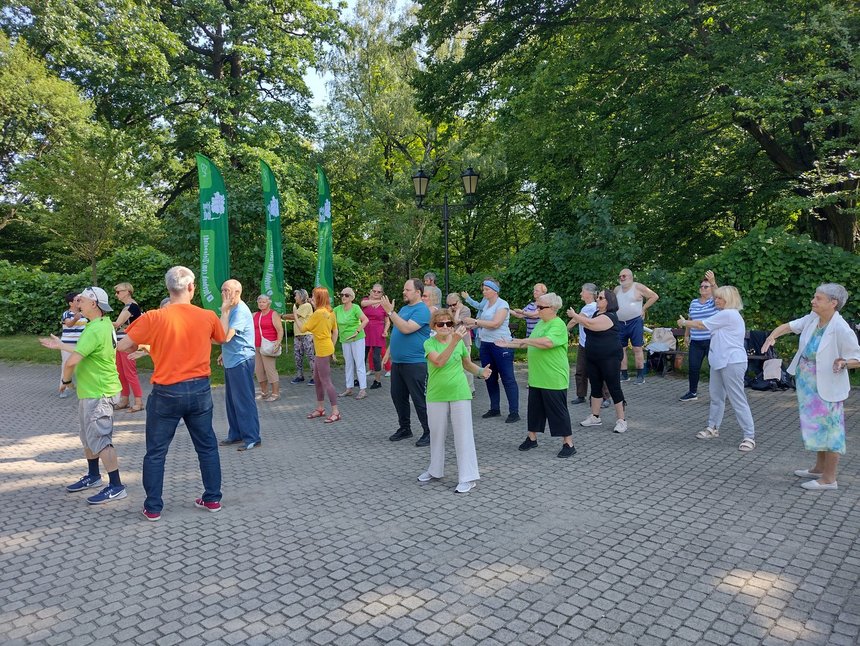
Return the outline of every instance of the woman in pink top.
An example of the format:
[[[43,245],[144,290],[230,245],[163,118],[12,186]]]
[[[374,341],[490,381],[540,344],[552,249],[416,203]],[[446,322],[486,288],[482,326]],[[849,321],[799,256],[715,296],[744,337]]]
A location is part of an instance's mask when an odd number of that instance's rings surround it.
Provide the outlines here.
[[[276,357],[261,354],[262,338],[281,344],[284,332],[280,317],[271,307],[271,298],[266,295],[260,295],[257,299],[258,312],[253,315],[255,340],[255,369],[256,377],[260,384],[260,392],[255,398],[259,400],[275,401],[280,398],[279,389],[280,384],[276,364]],[[272,385],[269,393],[268,385]]]
[[[362,310],[369,322],[365,328],[365,361],[369,357],[372,350],[374,380],[369,389],[381,389],[382,363],[381,358],[385,351],[385,338],[388,334],[390,323],[381,304],[381,300],[383,293],[382,286],[377,283],[373,287],[368,298],[362,299]]]

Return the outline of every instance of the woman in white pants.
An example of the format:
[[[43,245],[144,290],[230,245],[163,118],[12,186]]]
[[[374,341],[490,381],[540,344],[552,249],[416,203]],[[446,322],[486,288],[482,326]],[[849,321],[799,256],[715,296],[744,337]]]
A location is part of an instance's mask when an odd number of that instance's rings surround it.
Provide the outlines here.
[[[339,395],[343,397],[353,395],[353,386],[357,379],[360,391],[355,399],[363,399],[367,397],[366,386],[365,343],[365,334],[364,330],[369,320],[360,307],[354,304],[355,296],[354,289],[345,286],[340,293],[341,304],[334,308],[344,358],[346,390]]]
[[[750,452],[756,447],[754,423],[744,389],[744,377],[747,367],[747,356],[744,345],[745,323],[739,312],[744,306],[736,288],[732,286],[723,286],[714,290],[714,302],[718,311],[714,316],[700,320],[686,320],[682,315],[678,320],[679,328],[706,329],[712,334],[708,356],[710,368],[709,392],[710,402],[708,426],[695,436],[699,439],[717,439],[725,410],[726,397],[733,407],[738,424],[744,433],[738,449],[743,452]]]
[[[471,401],[472,395],[463,369],[484,380],[492,373],[490,367],[482,368],[471,361],[468,350],[463,341],[468,332],[464,325],[454,329],[455,321],[447,308],[437,310],[431,317],[430,326],[437,334],[425,341],[424,348],[428,366],[426,397],[428,422],[430,429],[430,464],[427,471],[418,476],[418,481],[424,483],[444,476],[445,442],[448,415],[450,414],[458,466],[458,483],[454,493],[466,493],[476,486],[479,474],[473,433]]]

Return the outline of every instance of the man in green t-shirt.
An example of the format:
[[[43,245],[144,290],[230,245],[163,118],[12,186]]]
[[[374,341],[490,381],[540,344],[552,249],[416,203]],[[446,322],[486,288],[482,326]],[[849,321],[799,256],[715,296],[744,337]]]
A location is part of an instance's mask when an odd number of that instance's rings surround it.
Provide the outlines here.
[[[537,448],[537,433],[543,433],[548,422],[551,436],[562,438],[562,447],[556,457],[569,458],[576,453],[572,436],[571,423],[566,399],[570,378],[570,368],[567,353],[569,339],[566,324],[557,316],[562,304],[561,298],[554,292],[537,297],[536,304],[539,320],[529,337],[525,339],[513,339],[509,341],[495,341],[497,347],[528,348],[528,379],[529,389],[527,423],[528,436],[518,447],[521,452]]]
[[[102,483],[98,460],[103,462],[109,477],[109,484],[97,494],[86,499],[89,504],[102,504],[127,497],[126,487],[121,483],[116,452],[112,442],[113,412],[121,386],[116,368],[115,352],[117,343],[113,324],[104,314],[111,311],[107,293],[99,287],[87,287],[80,295],[79,299],[81,312],[89,321],[81,334],[74,351],[65,363],[60,386],[61,394],[72,382],[72,373],[77,377],[78,410],[81,428],[80,435],[88,465],[88,473],[74,483],[66,487],[67,491],[75,492],[98,486]],[[61,350],[63,345],[55,335],[39,340],[45,348]]]

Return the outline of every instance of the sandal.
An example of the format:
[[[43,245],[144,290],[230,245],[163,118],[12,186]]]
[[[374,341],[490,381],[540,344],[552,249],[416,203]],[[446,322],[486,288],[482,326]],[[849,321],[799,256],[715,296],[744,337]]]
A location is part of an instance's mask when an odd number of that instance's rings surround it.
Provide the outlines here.
[[[704,430],[697,433],[696,436],[697,439],[711,439],[719,437],[719,433],[718,429],[709,426]]]
[[[271,402],[276,401],[280,399],[280,395],[278,394],[272,394],[263,398],[263,400],[267,402]]]
[[[128,398],[122,398],[118,403],[114,405],[114,409],[117,410],[125,409],[129,407],[129,402]]]
[[[361,390],[355,398],[357,400],[361,400],[366,398],[367,394],[365,390]]]
[[[316,409],[310,413],[305,417],[308,419],[312,419],[325,416],[325,410],[323,409]]]
[[[756,444],[754,440],[746,438],[739,444],[739,450],[743,452],[747,452],[751,451],[755,448]]]
[[[137,405],[137,404],[132,407],[128,408],[125,413],[135,413],[139,412],[143,410],[143,406],[141,405]]]
[[[352,389],[348,389],[343,392],[338,394],[339,397],[344,397],[351,396],[353,395],[353,391]]]
[[[342,420],[341,419],[341,415],[338,413],[334,413],[323,421],[325,422],[323,423],[331,423]]]

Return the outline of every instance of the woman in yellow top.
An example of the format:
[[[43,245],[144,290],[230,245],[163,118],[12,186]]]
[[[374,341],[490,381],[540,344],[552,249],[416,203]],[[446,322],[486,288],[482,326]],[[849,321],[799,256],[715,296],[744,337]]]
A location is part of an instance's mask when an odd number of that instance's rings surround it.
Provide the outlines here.
[[[294,357],[296,369],[296,375],[289,383],[296,384],[304,382],[304,360],[306,357],[312,375],[314,367],[314,351],[312,334],[308,332],[299,333],[297,325],[294,329]],[[313,308],[306,290],[301,288],[294,290],[294,305],[291,313],[282,315],[282,320],[291,321],[299,321],[304,325],[313,312]],[[307,385],[315,385],[312,377]]]
[[[332,310],[328,290],[323,287],[318,287],[313,290],[312,298],[315,311],[304,323],[297,317],[295,321],[295,328],[297,333],[312,333],[316,358],[313,367],[313,377],[317,402],[317,408],[306,416],[310,419],[325,416],[325,396],[327,395],[331,404],[332,412],[330,416],[325,418],[325,423],[332,423],[341,419],[337,403],[337,394],[331,378],[330,362],[335,349],[338,333],[336,318]]]

